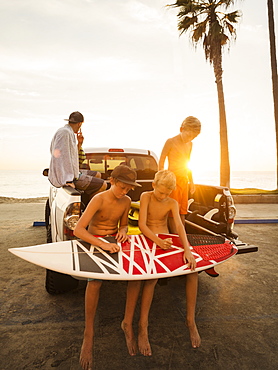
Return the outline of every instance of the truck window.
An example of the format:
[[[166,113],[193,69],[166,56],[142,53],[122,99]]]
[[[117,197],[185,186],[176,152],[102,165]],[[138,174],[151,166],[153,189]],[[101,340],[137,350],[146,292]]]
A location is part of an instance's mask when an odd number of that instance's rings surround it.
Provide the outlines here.
[[[129,166],[137,172],[137,179],[153,179],[155,174],[157,171],[157,166],[156,162],[154,158],[150,156],[138,155],[134,154],[130,155],[123,153],[120,154],[118,153],[114,155],[105,153],[95,154],[86,153],[86,158],[83,162],[80,167],[82,169],[88,169],[100,172],[105,180],[109,178],[114,168],[119,165],[124,164]]]

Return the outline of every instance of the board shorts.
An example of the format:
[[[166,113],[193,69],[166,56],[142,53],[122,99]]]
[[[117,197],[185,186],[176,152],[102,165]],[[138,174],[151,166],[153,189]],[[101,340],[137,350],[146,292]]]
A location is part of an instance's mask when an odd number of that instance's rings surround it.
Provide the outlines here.
[[[174,199],[178,202],[179,206],[179,213],[182,214],[187,214],[188,212],[188,190],[189,186],[187,177],[182,177],[176,176],[176,187],[169,196]],[[173,217],[172,213],[170,211],[169,217]]]
[[[106,236],[100,235],[93,235],[96,237],[101,237],[105,238],[109,240],[109,242],[115,242],[113,241],[117,242],[115,238],[116,234],[117,233],[110,235],[104,235]],[[102,282],[104,280],[99,279],[89,278],[87,280],[88,282],[93,281],[98,281]]]
[[[102,186],[104,182],[104,180],[96,177],[97,171],[86,170],[82,170],[80,173],[79,178],[74,180],[74,184],[76,188],[77,189],[82,190],[88,194],[91,195],[97,192]]]

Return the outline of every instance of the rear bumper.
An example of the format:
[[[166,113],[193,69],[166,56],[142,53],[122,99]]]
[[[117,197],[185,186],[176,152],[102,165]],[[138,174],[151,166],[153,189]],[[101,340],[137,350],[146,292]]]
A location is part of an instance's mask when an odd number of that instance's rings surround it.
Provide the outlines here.
[[[237,255],[238,254],[242,254],[247,253],[256,252],[258,251],[258,247],[254,245],[245,243],[240,241],[241,240],[232,240],[232,241],[238,249]]]

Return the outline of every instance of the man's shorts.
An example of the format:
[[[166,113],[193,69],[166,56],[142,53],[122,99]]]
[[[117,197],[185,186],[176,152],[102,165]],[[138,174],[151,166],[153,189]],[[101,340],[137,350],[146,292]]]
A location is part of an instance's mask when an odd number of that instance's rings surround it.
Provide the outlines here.
[[[179,206],[179,213],[182,214],[187,214],[188,210],[188,179],[183,177],[176,177],[176,187],[169,196],[174,199],[178,202]],[[170,215],[168,216],[173,217],[171,213]]]
[[[86,170],[82,170],[78,179],[74,180],[75,187],[80,190],[84,190],[87,194],[91,195],[97,192],[102,186],[104,182],[104,180],[96,177],[97,171]]]

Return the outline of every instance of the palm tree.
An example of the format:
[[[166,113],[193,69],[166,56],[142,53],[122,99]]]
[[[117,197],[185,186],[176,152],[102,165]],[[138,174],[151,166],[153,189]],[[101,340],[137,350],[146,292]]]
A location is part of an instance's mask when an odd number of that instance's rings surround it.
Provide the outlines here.
[[[217,88],[219,108],[220,136],[220,185],[230,187],[230,168],[228,142],[227,128],[225,104],[222,77],[223,73],[222,66],[222,53],[223,47],[229,44],[230,39],[236,39],[236,31],[234,26],[238,21],[241,15],[239,11],[234,11],[230,13],[225,13],[229,6],[233,5],[236,0],[179,0],[168,6],[172,7],[179,8],[178,19],[178,28],[180,35],[188,31],[191,31],[192,42],[196,45],[202,41],[205,54],[205,58],[212,64],[214,71]]]
[[[274,15],[273,4],[273,0],[267,0],[268,12],[269,35],[270,41],[271,68],[272,72],[272,87],[273,91],[274,109],[274,113],[276,133],[276,154],[277,156],[276,161],[277,169],[276,167],[277,182],[276,186],[278,190],[278,85],[277,68],[276,49],[275,36]]]

